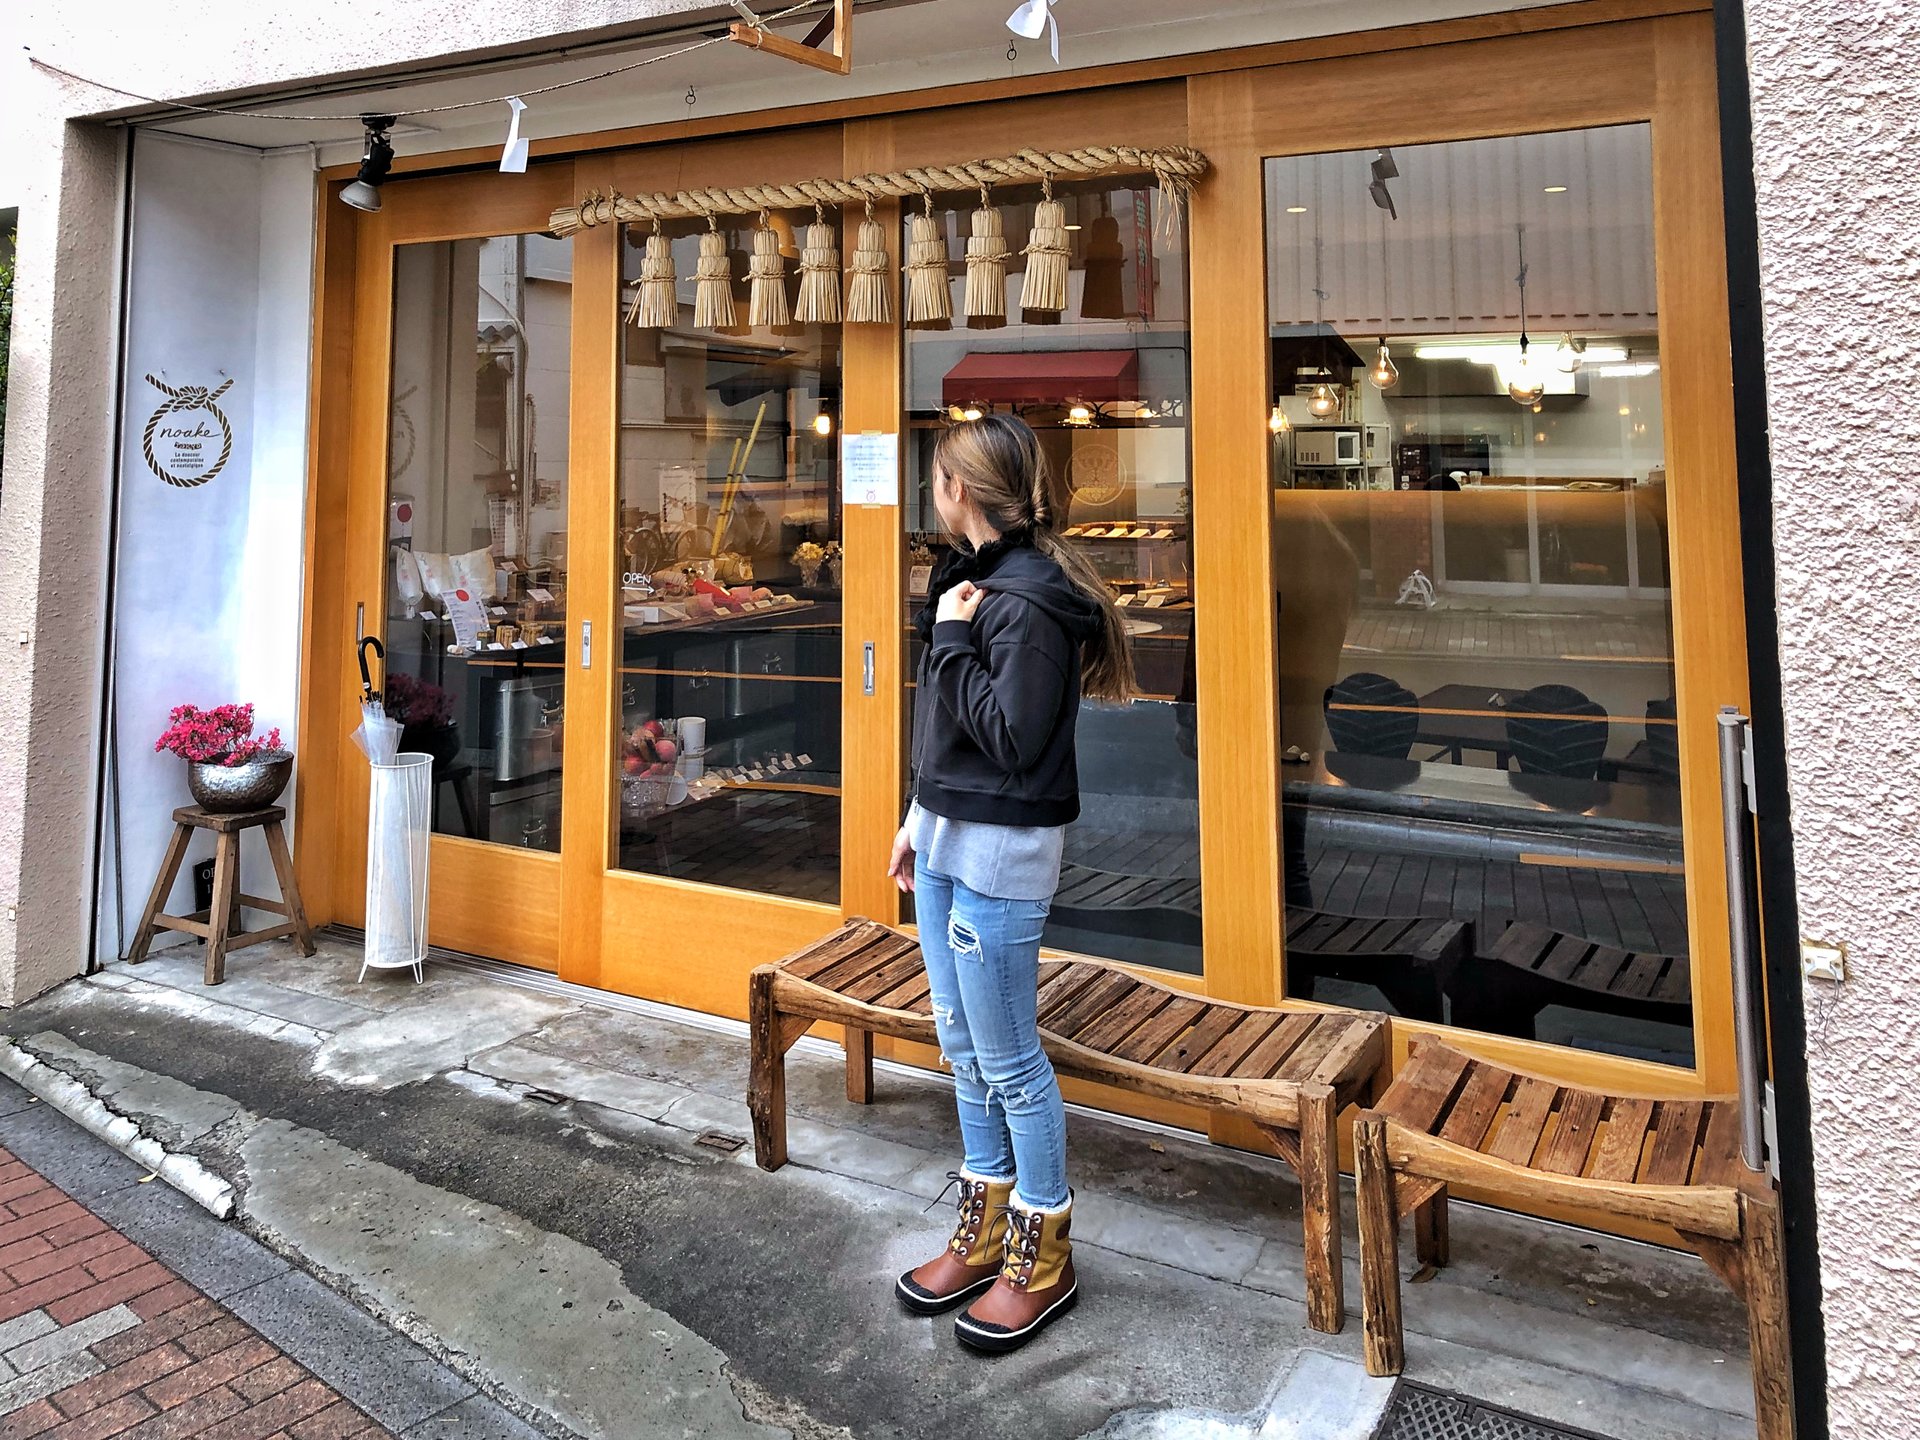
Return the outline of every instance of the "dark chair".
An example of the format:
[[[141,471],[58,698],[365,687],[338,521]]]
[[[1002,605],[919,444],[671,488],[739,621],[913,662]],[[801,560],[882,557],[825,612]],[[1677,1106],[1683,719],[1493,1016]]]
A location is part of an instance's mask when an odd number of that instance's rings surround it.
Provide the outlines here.
[[[1676,724],[1677,702],[1673,698],[1650,700],[1647,704],[1646,746],[1648,761],[1664,776],[1677,777],[1679,770],[1678,728]]]
[[[1521,773],[1553,775],[1588,780],[1597,778],[1608,740],[1606,711],[1575,687],[1548,683],[1525,692],[1510,701],[1506,729],[1510,749]]]
[[[1420,712],[1417,695],[1389,678],[1372,672],[1354,672],[1327,689],[1322,702],[1325,721],[1335,751],[1397,759],[1408,758],[1420,725]]]

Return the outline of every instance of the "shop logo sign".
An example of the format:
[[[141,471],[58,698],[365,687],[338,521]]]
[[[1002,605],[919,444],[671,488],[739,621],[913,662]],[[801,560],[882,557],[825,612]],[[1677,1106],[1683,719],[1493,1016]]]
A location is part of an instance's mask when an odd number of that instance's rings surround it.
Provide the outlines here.
[[[144,427],[142,448],[145,463],[156,476],[174,487],[191,488],[207,483],[218,475],[230,458],[233,443],[232,428],[216,402],[235,383],[230,377],[212,392],[201,386],[170,387],[149,374],[145,380],[167,397],[151,416]]]

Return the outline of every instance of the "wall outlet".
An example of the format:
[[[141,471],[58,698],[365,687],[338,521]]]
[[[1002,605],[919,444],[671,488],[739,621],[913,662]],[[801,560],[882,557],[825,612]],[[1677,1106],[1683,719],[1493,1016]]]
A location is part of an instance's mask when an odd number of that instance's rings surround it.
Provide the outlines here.
[[[1803,977],[1810,979],[1841,983],[1847,979],[1847,947],[1844,942],[1832,943],[1803,939],[1801,948]]]

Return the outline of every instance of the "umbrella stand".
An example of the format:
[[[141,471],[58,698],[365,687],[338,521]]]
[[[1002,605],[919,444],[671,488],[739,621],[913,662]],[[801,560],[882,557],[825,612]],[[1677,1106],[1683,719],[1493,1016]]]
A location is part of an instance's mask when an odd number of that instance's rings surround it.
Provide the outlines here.
[[[358,652],[362,683],[362,723],[353,738],[369,759],[372,771],[369,797],[364,956],[359,979],[363,981],[368,969],[412,969],[416,983],[424,981],[423,965],[427,951],[427,911],[431,816],[434,793],[431,755],[397,752],[402,724],[386,714],[380,692],[374,688],[368,660],[369,648],[384,662],[385,648],[375,636],[362,638]]]

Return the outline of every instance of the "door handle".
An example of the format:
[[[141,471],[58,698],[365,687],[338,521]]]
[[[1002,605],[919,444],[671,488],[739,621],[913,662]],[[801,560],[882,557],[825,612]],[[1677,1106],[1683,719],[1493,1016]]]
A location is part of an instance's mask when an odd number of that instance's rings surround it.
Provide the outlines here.
[[[592,620],[582,620],[580,634],[580,666],[583,670],[591,668],[592,658]]]
[[[875,693],[875,642],[865,642],[863,646],[863,694],[870,696]]]

